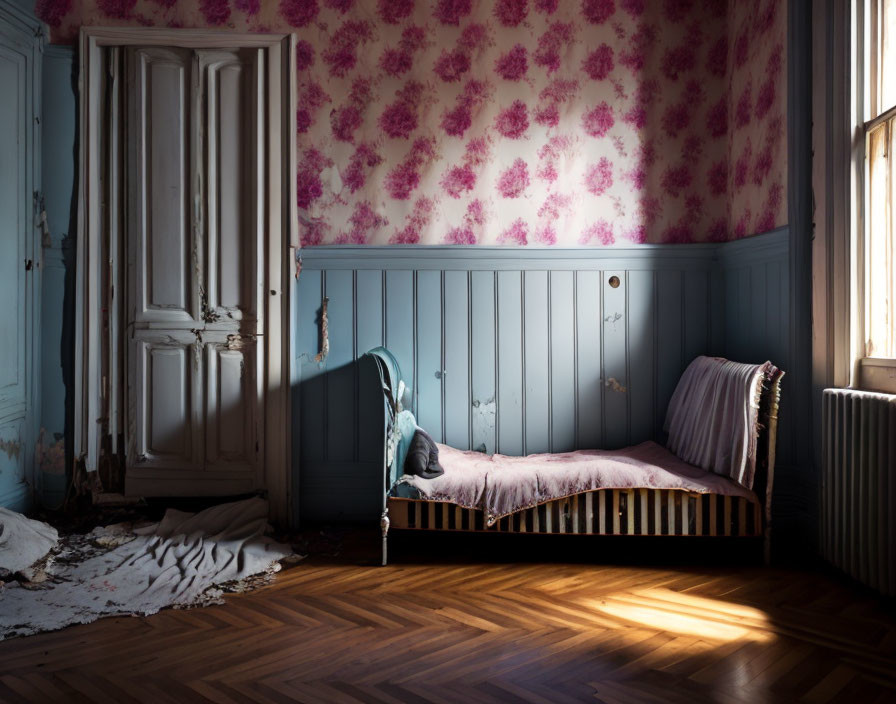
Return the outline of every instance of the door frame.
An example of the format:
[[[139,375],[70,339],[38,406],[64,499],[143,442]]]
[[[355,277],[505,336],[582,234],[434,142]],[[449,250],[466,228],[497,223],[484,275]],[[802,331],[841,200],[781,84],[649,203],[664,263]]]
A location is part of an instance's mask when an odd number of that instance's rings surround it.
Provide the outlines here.
[[[123,411],[106,401],[116,396],[108,391],[102,363],[104,309],[107,303],[103,282],[107,264],[116,276],[125,265],[122,257],[102,263],[103,241],[108,229],[104,222],[102,171],[103,126],[103,50],[114,47],[155,46],[200,49],[266,48],[266,75],[271,85],[280,85],[280,91],[271,91],[266,113],[268,142],[266,180],[272,195],[268,208],[268,237],[264,277],[265,304],[264,309],[264,427],[265,461],[259,477],[268,494],[272,520],[286,526],[291,514],[290,359],[292,280],[289,251],[298,243],[297,203],[294,192],[296,180],[296,79],[295,58],[296,36],[292,34],[259,34],[197,29],[126,28],[82,27],[80,34],[80,146],[78,240],[76,301],[74,457],[88,472],[97,471],[105,446],[117,450],[116,432],[103,434],[110,421],[120,425]],[[108,308],[111,326],[118,324],[116,313],[119,297],[111,295]],[[121,364],[114,328],[110,338],[114,363]],[[276,155],[274,151],[279,143],[287,146]],[[119,178],[113,169],[110,180]],[[121,119],[113,113],[112,120]]]

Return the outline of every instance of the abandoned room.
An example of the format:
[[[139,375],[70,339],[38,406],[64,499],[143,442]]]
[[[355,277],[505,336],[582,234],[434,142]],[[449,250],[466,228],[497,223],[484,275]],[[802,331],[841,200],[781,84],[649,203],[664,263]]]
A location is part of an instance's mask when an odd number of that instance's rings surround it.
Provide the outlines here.
[[[896,702],[896,82],[896,0],[0,0],[0,649],[0,702],[551,702],[653,703]]]

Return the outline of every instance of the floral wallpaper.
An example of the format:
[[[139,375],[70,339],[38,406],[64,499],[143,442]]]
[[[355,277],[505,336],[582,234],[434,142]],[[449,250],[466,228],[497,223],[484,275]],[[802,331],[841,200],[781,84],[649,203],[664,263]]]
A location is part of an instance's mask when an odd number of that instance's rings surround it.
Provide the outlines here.
[[[787,182],[786,129],[786,2],[730,2],[729,7],[728,33],[730,50],[728,80],[730,126],[728,140],[728,237],[734,239],[768,231],[787,222],[786,197]]]
[[[301,0],[37,0],[36,13],[50,25],[54,42],[73,41],[81,24],[228,28],[253,31],[293,31],[297,34],[299,174],[296,189],[305,246],[336,243],[387,244],[619,245],[640,243],[720,241],[766,231],[786,222],[785,3],[774,0]]]

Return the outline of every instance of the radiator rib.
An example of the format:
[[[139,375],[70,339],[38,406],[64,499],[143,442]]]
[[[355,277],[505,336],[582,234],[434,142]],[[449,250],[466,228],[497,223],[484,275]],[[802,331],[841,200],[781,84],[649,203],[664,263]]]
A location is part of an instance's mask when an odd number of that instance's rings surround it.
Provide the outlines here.
[[[896,396],[851,390],[829,389],[824,391],[822,440],[823,462],[821,508],[821,540],[823,557],[852,577],[889,596],[896,596]]]

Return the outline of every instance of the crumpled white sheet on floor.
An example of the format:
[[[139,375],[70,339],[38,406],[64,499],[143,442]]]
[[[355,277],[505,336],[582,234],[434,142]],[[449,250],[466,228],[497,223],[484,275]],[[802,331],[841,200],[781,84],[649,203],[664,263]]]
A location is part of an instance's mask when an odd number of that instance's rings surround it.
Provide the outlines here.
[[[19,574],[33,580],[35,571],[32,567],[44,558],[58,543],[58,534],[56,529],[45,523],[28,518],[19,513],[0,507],[0,574]]]
[[[195,514],[168,510],[161,522],[134,530],[135,538],[104,553],[75,564],[54,563],[50,581],[36,588],[27,588],[13,582],[0,589],[0,639],[58,629],[74,623],[86,623],[109,615],[148,615],[170,606],[187,606],[207,601],[203,594],[216,585],[245,578],[268,570],[276,562],[292,554],[292,549],[264,535],[268,526],[268,503],[260,497],[213,507]]]

